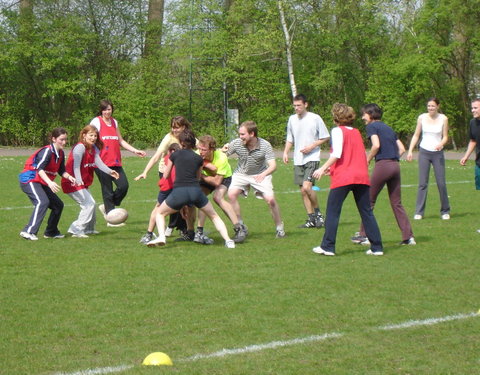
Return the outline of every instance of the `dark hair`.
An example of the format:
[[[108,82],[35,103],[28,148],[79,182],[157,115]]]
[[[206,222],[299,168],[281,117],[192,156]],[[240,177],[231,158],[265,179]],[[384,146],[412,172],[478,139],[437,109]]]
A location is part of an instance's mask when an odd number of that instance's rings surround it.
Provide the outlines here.
[[[438,98],[434,97],[430,97],[427,101],[427,103],[431,101],[435,102],[438,105],[436,106],[440,105],[440,102]]]
[[[480,97],[478,97],[474,98],[471,102],[473,103],[474,102],[480,102]]]
[[[300,94],[296,95],[293,99],[293,101],[302,101],[304,104],[307,103],[307,99],[305,95],[303,94]]]
[[[245,127],[245,128],[249,134],[252,133],[253,133],[256,138],[258,134],[258,128],[255,122],[250,120],[248,121],[244,121],[244,122],[240,124],[239,128],[241,127]]]
[[[341,103],[335,103],[332,107],[331,114],[332,112],[334,122],[340,125],[347,126],[351,125],[354,121],[356,117],[355,110],[354,112],[353,108],[345,104]]]
[[[107,106],[111,106],[112,110],[112,114],[114,110],[114,108],[113,103],[110,101],[106,99],[102,99],[104,100],[101,100],[99,105],[99,109],[97,113],[97,116],[101,116],[102,115],[102,111],[106,110],[109,107]]]
[[[191,129],[191,125],[190,123],[185,117],[181,116],[176,116],[172,118],[171,121],[170,127],[174,127],[175,126],[180,127],[184,127],[185,130],[187,130]]]
[[[209,135],[205,135],[200,137],[199,138],[199,143],[206,145],[209,149],[216,149],[216,141],[213,136]]]
[[[371,103],[363,106],[361,109],[362,114],[365,113],[369,115],[371,119],[375,120],[379,120],[382,118],[383,112],[381,108],[376,104],[375,103]]]
[[[62,135],[64,134],[68,134],[65,128],[61,127],[56,127],[58,128],[55,128],[51,131],[49,136],[49,140],[52,141],[53,138],[57,138]]]
[[[95,126],[88,124],[90,125],[86,125],[80,132],[79,135],[78,142],[82,143],[88,150],[89,146],[84,142],[84,136],[91,131],[96,132],[97,136],[97,139],[95,143],[96,147],[101,150],[104,146],[104,144],[100,137],[98,130]]]
[[[180,143],[182,147],[187,149],[191,149],[195,148],[196,143],[196,139],[194,134],[193,131],[189,129],[186,129],[180,133],[179,138]]]
[[[173,143],[169,146],[168,150],[169,152],[173,152],[177,151],[181,149],[180,145],[177,143]]]

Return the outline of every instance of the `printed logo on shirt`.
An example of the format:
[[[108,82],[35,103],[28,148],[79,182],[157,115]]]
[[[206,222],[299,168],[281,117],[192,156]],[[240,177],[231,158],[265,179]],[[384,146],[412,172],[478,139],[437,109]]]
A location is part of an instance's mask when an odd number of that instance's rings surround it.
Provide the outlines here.
[[[102,140],[117,140],[119,139],[118,136],[102,136]]]

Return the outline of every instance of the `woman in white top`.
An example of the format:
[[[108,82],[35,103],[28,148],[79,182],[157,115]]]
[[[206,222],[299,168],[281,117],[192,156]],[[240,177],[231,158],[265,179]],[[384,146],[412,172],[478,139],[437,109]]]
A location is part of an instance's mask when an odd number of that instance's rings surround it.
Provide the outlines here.
[[[407,160],[411,162],[413,158],[412,153],[419,139],[421,132],[422,138],[419,147],[418,163],[419,167],[419,182],[414,220],[419,220],[423,218],[424,214],[428,189],[429,173],[431,164],[433,167],[441,203],[440,214],[442,219],[446,220],[450,219],[450,207],[446,185],[445,172],[445,161],[443,149],[448,140],[448,118],[443,114],[439,112],[439,100],[436,98],[430,98],[427,103],[427,113],[421,114],[418,118],[415,132],[411,140],[407,156]]]

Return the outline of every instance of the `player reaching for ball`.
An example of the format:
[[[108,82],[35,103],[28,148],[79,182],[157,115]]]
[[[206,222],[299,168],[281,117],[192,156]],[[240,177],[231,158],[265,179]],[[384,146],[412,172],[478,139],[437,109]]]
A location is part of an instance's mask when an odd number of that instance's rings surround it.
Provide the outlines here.
[[[174,165],[176,169],[176,175],[174,185],[172,191],[157,210],[156,219],[158,234],[157,238],[147,243],[149,247],[165,245],[166,241],[165,232],[165,216],[178,211],[185,205],[191,205],[195,206],[201,210],[210,218],[225,241],[226,248],[235,248],[235,243],[230,238],[226,227],[223,221],[215,211],[212,205],[201,189],[198,181],[204,164],[203,159],[192,150],[195,146],[196,142],[195,135],[190,131],[186,130],[180,134],[179,139],[182,149],[170,155],[163,177],[168,178]]]

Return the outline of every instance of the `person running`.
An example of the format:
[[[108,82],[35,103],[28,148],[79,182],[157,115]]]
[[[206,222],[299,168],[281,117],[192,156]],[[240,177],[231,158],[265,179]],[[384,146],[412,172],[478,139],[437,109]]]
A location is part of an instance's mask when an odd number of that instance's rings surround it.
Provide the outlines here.
[[[205,195],[212,193],[214,202],[219,206],[230,220],[234,226],[234,230],[235,234],[233,240],[237,243],[243,242],[246,237],[246,230],[239,222],[234,210],[230,203],[225,198],[227,191],[232,179],[232,170],[227,157],[221,150],[217,150],[215,139],[210,135],[206,135],[199,138],[197,148],[199,154],[205,162],[212,163],[216,170],[213,172],[205,168],[202,169],[200,185]],[[205,244],[212,244],[213,240],[206,235],[203,230],[206,217],[201,210],[198,215],[198,222],[197,229],[195,233],[194,242]]]
[[[137,181],[147,178],[147,174],[154,165],[158,162],[158,172],[161,180],[166,166],[165,157],[167,155],[169,148],[172,144],[179,144],[179,135],[185,130],[191,130],[191,125],[185,117],[181,116],[174,116],[170,122],[170,132],[164,136],[154,155],[151,157],[142,173],[133,180]],[[181,233],[179,240],[189,241],[193,241],[194,234],[193,227],[189,234],[187,228],[187,224],[185,220],[179,212],[170,215],[168,228],[167,226],[165,234],[168,238],[176,227]],[[159,206],[158,200],[155,206],[152,210],[149,221],[147,234],[142,237],[141,242],[149,242],[153,237],[149,238],[148,232],[151,229],[152,234],[156,221],[156,210]]]
[[[58,230],[58,224],[63,210],[64,204],[57,194],[60,190],[60,186],[54,180],[58,173],[74,185],[76,181],[72,175],[65,171],[65,161],[64,149],[67,139],[67,131],[63,128],[56,128],[52,130],[50,138],[51,143],[38,150],[28,158],[22,171],[19,176],[20,187],[34,205],[34,209],[28,223],[20,233],[21,237],[27,240],[38,240],[37,234],[48,209],[52,210],[51,211],[44,234],[44,238],[51,238],[58,239],[66,237]]]
[[[100,158],[100,151],[103,147],[103,143],[99,137],[98,131],[93,125],[86,125],[80,132],[78,142],[72,149],[69,155],[65,168],[69,175],[75,176],[76,184],[72,184],[68,179],[62,178],[61,183],[63,192],[69,195],[80,207],[80,212],[77,219],[70,226],[68,230],[72,237],[81,238],[88,238],[88,234],[95,234],[99,233],[95,229],[96,220],[95,207],[96,203],[88,188],[93,182],[95,168],[99,168],[103,172],[111,176],[115,179],[119,179],[119,173],[107,167]]]
[[[448,141],[448,117],[439,112],[440,101],[436,98],[430,98],[427,103],[427,113],[421,114],[418,118],[415,132],[411,140],[407,156],[407,161],[411,162],[413,159],[413,150],[417,143],[421,133],[422,137],[419,147],[418,163],[419,173],[418,181],[419,182],[414,220],[420,220],[424,217],[428,188],[430,166],[433,166],[435,176],[441,204],[440,211],[440,216],[442,220],[450,220],[450,207],[446,184],[445,171],[445,160],[443,148]]]
[[[182,149],[171,154],[166,166],[164,177],[168,178],[174,166],[176,170],[176,175],[173,190],[157,209],[156,218],[156,222],[159,236],[146,244],[150,247],[166,245],[165,226],[165,216],[178,211],[186,205],[191,205],[196,207],[203,211],[212,221],[224,240],[226,248],[235,248],[235,242],[229,237],[227,229],[224,223],[200,188],[199,179],[204,163],[203,159],[191,149],[195,148],[196,140],[195,135],[190,131],[186,130],[180,134],[179,139]]]
[[[312,189],[315,180],[311,178],[311,174],[318,168],[320,160],[320,146],[329,140],[330,136],[324,122],[320,116],[314,113],[308,111],[308,103],[306,97],[302,94],[294,96],[293,104],[296,114],[290,116],[287,126],[287,134],[285,146],[283,154],[283,162],[288,165],[289,159],[289,151],[294,144],[294,183],[298,185],[300,189],[304,206],[307,213],[307,220],[298,228],[320,228],[324,226],[324,218],[320,211],[316,192]]]
[[[325,231],[321,245],[312,249],[314,253],[326,256],[335,256],[336,239],[340,216],[343,204],[350,191],[353,193],[357,208],[364,224],[367,237],[371,244],[371,249],[367,250],[365,254],[379,256],[383,255],[383,246],[380,231],[370,203],[368,168],[365,149],[362,137],[358,129],[351,127],[356,117],[354,109],[345,104],[335,103],[332,108],[332,115],[336,127],[331,130],[332,140],[332,151],[328,160],[318,169],[313,172],[313,177],[319,179],[326,175],[330,175],[331,182],[326,211]]]
[[[248,235],[247,229],[243,222],[240,206],[238,200],[239,194],[247,194],[251,186],[256,191],[256,195],[264,199],[269,206],[276,228],[276,238],[282,238],[286,235],[280,213],[280,209],[274,195],[272,180],[272,175],[276,168],[275,156],[271,144],[263,138],[258,137],[258,127],[254,121],[244,121],[238,129],[239,137],[223,147],[222,150],[229,156],[234,154],[238,154],[238,164],[232,176],[232,181],[228,191],[228,196],[231,204],[237,216],[239,223],[243,226],[246,233]]]
[[[475,184],[476,190],[480,190],[480,98],[477,98],[471,102],[471,110],[473,117],[469,124],[469,142],[465,154],[460,161],[461,166],[465,166],[469,157],[474,151],[476,152],[475,163]],[[480,234],[480,228],[476,231]]]
[[[122,166],[122,160],[120,147],[122,147],[138,156],[143,157],[146,155],[145,151],[139,150],[132,146],[124,140],[121,134],[118,123],[112,116],[114,109],[112,102],[108,100],[101,100],[99,110],[96,117],[89,124],[96,127],[99,132],[100,138],[104,144],[104,148],[101,151],[100,157],[109,168],[114,170],[119,174],[119,178],[117,179],[99,169],[94,170],[100,182],[104,204],[98,207],[104,216],[117,206],[119,206],[127,194],[129,186],[127,178]],[[116,227],[125,225],[125,223],[117,224],[113,224],[107,223],[107,226]],[[114,183],[117,189],[112,188]]]
[[[376,104],[372,103],[361,107],[362,119],[366,125],[366,133],[371,142],[372,146],[367,158],[368,165],[375,158],[375,166],[371,176],[370,195],[370,202],[373,210],[378,196],[386,184],[387,186],[390,203],[395,217],[402,234],[402,240],[399,244],[406,245],[414,245],[416,244],[411,225],[406,212],[401,201],[401,178],[399,162],[400,156],[405,152],[405,148],[403,144],[392,129],[388,125],[381,121],[383,113],[382,109]],[[352,242],[364,245],[371,245],[366,235],[362,224],[359,231],[352,239],[351,237]]]

